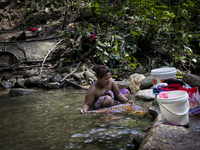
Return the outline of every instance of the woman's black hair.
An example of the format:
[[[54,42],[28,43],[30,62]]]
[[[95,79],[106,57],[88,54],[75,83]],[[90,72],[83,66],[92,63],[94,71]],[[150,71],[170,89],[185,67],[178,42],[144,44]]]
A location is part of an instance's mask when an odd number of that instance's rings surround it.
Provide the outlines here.
[[[102,78],[104,76],[109,72],[111,72],[111,70],[107,67],[103,65],[97,65],[97,64],[93,66],[92,70],[95,71],[96,75],[96,77]]]

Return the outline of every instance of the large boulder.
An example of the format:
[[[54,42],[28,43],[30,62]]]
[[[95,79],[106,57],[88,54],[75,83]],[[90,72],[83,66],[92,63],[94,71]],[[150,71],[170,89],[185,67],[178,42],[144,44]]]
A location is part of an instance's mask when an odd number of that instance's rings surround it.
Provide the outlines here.
[[[129,89],[130,89],[132,94],[134,94],[141,89],[140,88],[140,87],[142,80],[146,77],[142,74],[138,74],[136,73],[134,74],[129,77],[129,82],[130,80],[129,85]]]
[[[51,77],[53,78],[50,78],[50,81],[53,82],[58,82],[62,80],[62,76],[58,74],[56,74]]]
[[[37,87],[41,85],[42,81],[42,80],[40,76],[35,76],[27,78],[24,84],[25,86],[29,87],[36,86]]]
[[[36,69],[31,69],[33,70],[28,70],[24,73],[23,78],[28,78],[34,76],[38,76],[39,75],[39,71]]]
[[[200,136],[194,132],[186,128],[182,127],[175,126],[169,125],[160,124],[150,129],[146,135],[139,148],[139,150],[169,150],[167,149],[174,150],[190,150],[199,149],[200,145]]]
[[[149,77],[146,77],[146,78],[142,80],[140,87],[140,89],[147,89],[152,87],[153,85],[153,79],[150,75]]]
[[[134,145],[136,149],[138,149],[144,138],[146,134],[144,133],[137,133],[134,137],[132,142]]]
[[[119,88],[119,89],[123,89],[124,88],[128,89],[129,85],[129,81],[115,81]]]
[[[97,79],[94,73],[93,73],[89,71],[85,71],[83,74],[83,76],[87,81],[88,82],[90,80],[94,82],[98,80]]]
[[[31,94],[36,92],[32,89],[28,89],[18,88],[12,88],[9,93],[10,98],[11,97],[14,97],[24,95],[26,95]]]
[[[153,92],[153,89],[144,89],[146,90],[141,90],[136,93],[135,96],[135,97],[139,97],[137,98],[141,99],[148,101],[151,101],[155,99],[155,96]]]

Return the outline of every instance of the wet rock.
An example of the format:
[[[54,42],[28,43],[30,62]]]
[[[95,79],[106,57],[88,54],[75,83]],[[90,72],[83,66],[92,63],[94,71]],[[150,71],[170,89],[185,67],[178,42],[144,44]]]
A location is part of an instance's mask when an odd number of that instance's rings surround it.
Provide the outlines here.
[[[190,115],[189,118],[189,129],[196,133],[200,135],[200,121],[199,116],[194,116]]]
[[[152,101],[152,106],[159,107],[159,105],[156,98]]]
[[[9,96],[12,97],[18,96],[31,94],[35,92],[34,90],[30,89],[16,88],[12,88],[9,93]]]
[[[39,75],[39,71],[36,69],[32,69],[34,70],[28,70],[24,73],[23,78],[28,78],[34,76],[38,76]]]
[[[132,94],[134,94],[141,89],[140,88],[140,87],[142,80],[146,77],[142,74],[138,74],[136,73],[132,75],[129,77],[130,84],[129,82],[129,89],[130,89]]]
[[[12,74],[10,73],[5,73],[3,76],[2,80],[9,80],[12,76]]]
[[[144,100],[151,101],[155,99],[155,96],[153,92],[153,89],[147,89],[145,90],[141,90],[136,93],[135,96],[139,98]]]
[[[167,149],[174,150],[190,150],[199,149],[200,145],[200,136],[197,134],[186,128],[182,127],[175,126],[169,125],[160,124],[150,129],[146,135],[139,148],[139,150],[162,150],[160,149],[167,150]]]
[[[80,81],[82,80],[82,76],[80,74],[76,73],[75,72],[72,76],[75,80]]]
[[[49,85],[53,88],[59,86],[61,84],[58,82],[50,82]]]
[[[154,122],[156,122],[157,119],[156,119],[160,113],[159,107],[155,106],[151,106],[149,109],[148,113],[153,117]]]
[[[153,85],[153,79],[150,75],[149,77],[144,78],[141,83],[140,88],[141,89],[147,89],[152,87]]]
[[[24,84],[26,80],[27,79],[22,78],[18,78],[17,80],[16,78],[16,82],[14,79],[12,83],[12,87],[18,88],[23,86],[20,85],[24,85]]]
[[[58,74],[54,75],[50,80],[52,82],[60,82],[58,81],[62,80],[62,76]]]
[[[34,77],[27,78],[24,85],[28,87],[34,86],[32,87],[37,86],[41,85],[42,80],[40,76],[32,76]]]
[[[18,83],[24,84],[26,80],[23,78],[18,78],[17,80],[17,84]]]
[[[14,83],[15,84],[17,80],[14,78],[12,78],[9,80],[12,86],[13,87],[14,87]]]
[[[115,81],[119,88],[119,89],[123,89],[124,88],[128,89],[129,85],[129,81]]]
[[[54,76],[47,74],[43,73],[41,76],[43,79],[50,79]]]
[[[93,75],[93,73],[89,71],[85,71],[83,74],[84,78],[88,81],[88,79],[90,79],[94,81],[94,82],[98,80],[97,79],[95,75],[94,73]]]
[[[137,133],[134,137],[132,142],[134,145],[136,149],[138,149],[144,138],[146,134],[147,133]]]
[[[8,81],[2,81],[5,86],[6,87],[8,88],[6,89],[11,88],[11,83]]]

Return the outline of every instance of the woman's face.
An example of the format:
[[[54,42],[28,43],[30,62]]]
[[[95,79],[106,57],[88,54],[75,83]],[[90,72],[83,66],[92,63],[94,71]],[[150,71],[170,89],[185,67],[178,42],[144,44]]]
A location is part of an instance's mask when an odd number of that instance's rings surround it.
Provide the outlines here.
[[[111,73],[109,71],[106,75],[101,78],[98,78],[98,80],[101,84],[102,85],[106,86],[107,84],[108,86],[111,78]]]

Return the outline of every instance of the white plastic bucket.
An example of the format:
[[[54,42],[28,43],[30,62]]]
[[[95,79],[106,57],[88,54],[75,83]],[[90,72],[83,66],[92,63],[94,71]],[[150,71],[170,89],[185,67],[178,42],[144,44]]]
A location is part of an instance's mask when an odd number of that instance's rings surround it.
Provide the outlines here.
[[[176,79],[176,72],[177,74],[176,68],[172,67],[167,67],[163,68],[159,68],[151,70],[151,75],[153,79],[153,84],[155,85],[159,83],[164,83],[162,82],[166,79]]]
[[[189,123],[189,116],[188,114],[189,108],[188,93],[185,91],[177,90],[175,91],[171,91],[167,92],[168,98],[160,98],[158,94],[157,99],[157,101],[159,105],[160,110],[163,121],[164,122],[168,122],[177,125],[185,125]]]

